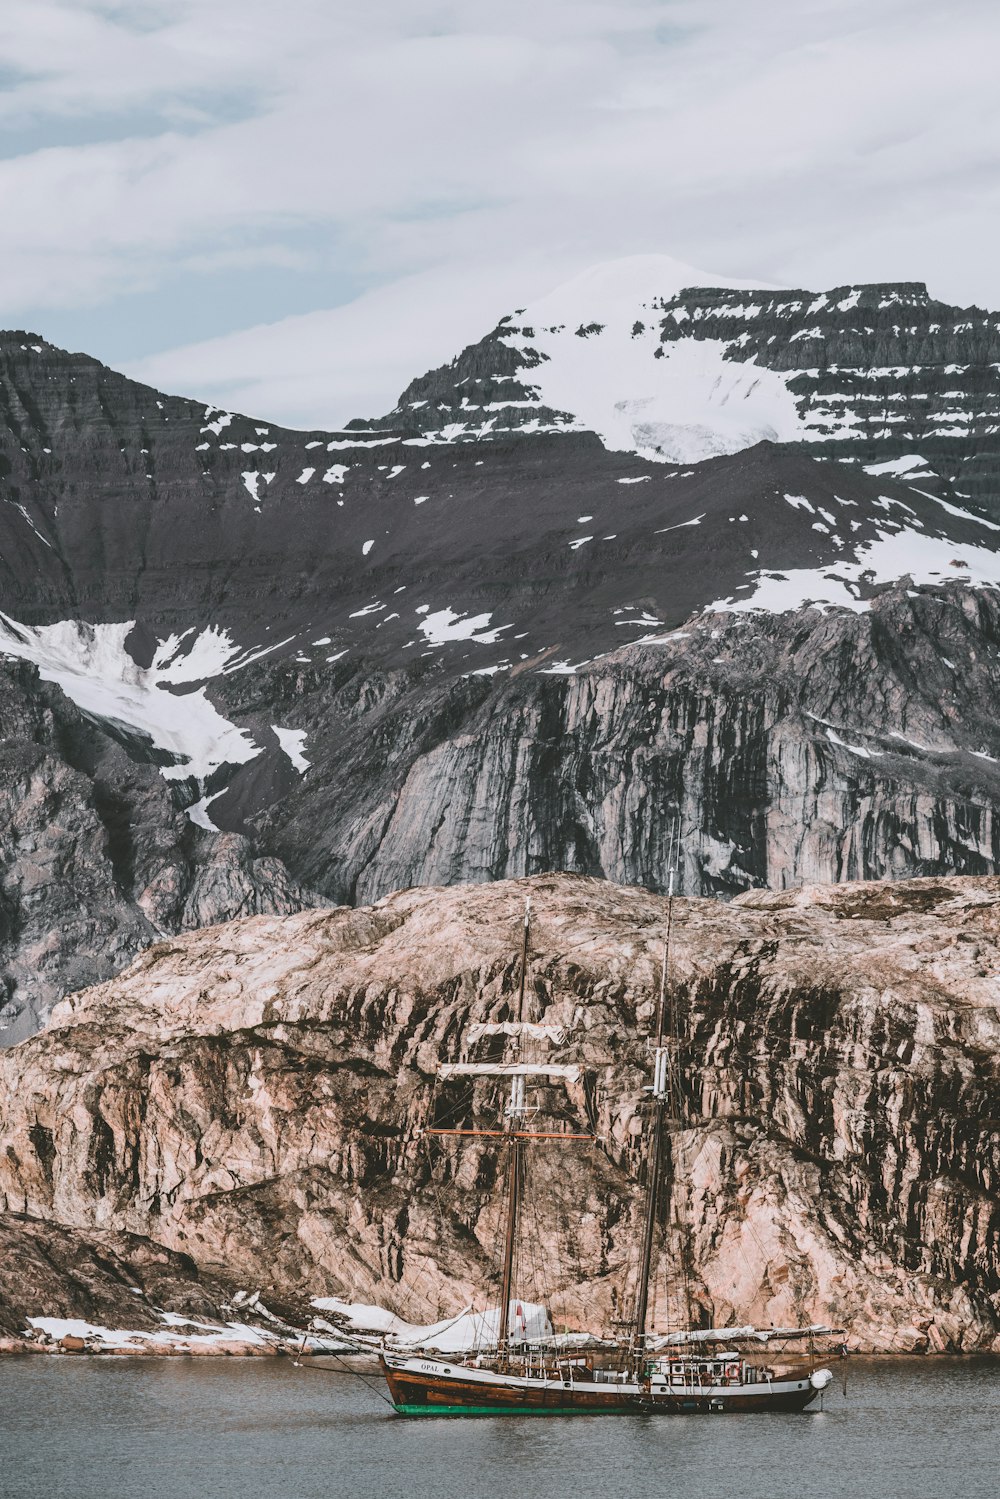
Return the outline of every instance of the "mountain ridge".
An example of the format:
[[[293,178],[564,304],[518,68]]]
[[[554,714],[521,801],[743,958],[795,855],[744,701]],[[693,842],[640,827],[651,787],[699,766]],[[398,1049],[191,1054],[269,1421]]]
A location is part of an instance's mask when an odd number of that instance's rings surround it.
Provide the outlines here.
[[[598,430],[609,447],[630,449],[652,459],[687,462],[742,448],[762,439],[808,444],[819,454],[862,463],[919,456],[929,473],[992,505],[998,492],[998,423],[1000,419],[1000,316],[976,307],[961,309],[931,298],[923,282],[850,284],[822,292],[770,288],[703,278],[680,284],[668,268],[660,293],[648,285],[612,300],[611,320],[603,323],[600,292],[588,312],[586,276],[573,284],[580,302],[575,312],[566,306],[566,288],[507,318],[451,362],[415,380],[386,418],[353,424],[359,429],[416,432],[425,428],[413,408],[437,409],[447,418],[432,429],[439,440],[487,440],[493,431]],[[466,383],[484,387],[475,403],[459,392]],[[490,413],[495,413],[470,422],[472,409]],[[588,363],[590,385],[578,372]]]

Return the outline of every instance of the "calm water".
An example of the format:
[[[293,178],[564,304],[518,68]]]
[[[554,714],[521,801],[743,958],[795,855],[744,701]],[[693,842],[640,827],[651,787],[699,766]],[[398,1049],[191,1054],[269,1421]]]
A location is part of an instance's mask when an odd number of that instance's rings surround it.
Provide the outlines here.
[[[6,1499],[356,1499],[562,1499],[629,1494],[630,1499],[697,1495],[699,1499],[902,1499],[976,1499],[997,1494],[1000,1361],[849,1361],[847,1399],[837,1382],[826,1394],[825,1411],[817,1414],[658,1418],[501,1418],[404,1420],[393,1416],[376,1392],[350,1376],[295,1369],[287,1362],[30,1358],[0,1360],[0,1494]]]

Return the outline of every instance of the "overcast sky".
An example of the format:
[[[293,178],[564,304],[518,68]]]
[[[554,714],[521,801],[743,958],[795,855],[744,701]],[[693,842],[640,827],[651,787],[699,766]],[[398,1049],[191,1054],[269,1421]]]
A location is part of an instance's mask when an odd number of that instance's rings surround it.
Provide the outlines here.
[[[714,272],[818,289],[854,280],[921,279],[944,300],[999,306],[1000,6],[989,0],[478,0],[4,0],[0,10],[0,321],[89,352],[156,384],[299,426],[329,426],[389,408],[406,380],[488,330],[498,317],[597,260],[658,251]]]

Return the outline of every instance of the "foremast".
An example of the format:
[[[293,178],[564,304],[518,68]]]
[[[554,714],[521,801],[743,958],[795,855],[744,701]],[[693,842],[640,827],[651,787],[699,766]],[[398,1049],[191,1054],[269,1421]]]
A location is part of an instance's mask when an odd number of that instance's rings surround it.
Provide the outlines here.
[[[554,1131],[534,1131],[524,1128],[528,1112],[526,1081],[531,1078],[577,1082],[581,1071],[579,1065],[522,1061],[522,1044],[526,1038],[561,1043],[564,1034],[562,1026],[530,1023],[523,1018],[530,952],[531,900],[525,900],[517,994],[512,1021],[477,1024],[469,1030],[470,1042],[492,1035],[504,1035],[510,1042],[510,1059],[497,1063],[452,1062],[438,1067],[439,1078],[468,1077],[491,1077],[509,1079],[510,1087],[501,1130],[430,1128],[424,1132],[429,1135],[500,1136],[505,1143],[506,1167],[506,1201],[501,1252],[501,1285],[496,1357],[501,1368],[509,1365],[511,1354],[510,1309],[513,1298],[517,1248],[524,1183],[524,1146],[527,1141],[593,1142],[593,1135]]]

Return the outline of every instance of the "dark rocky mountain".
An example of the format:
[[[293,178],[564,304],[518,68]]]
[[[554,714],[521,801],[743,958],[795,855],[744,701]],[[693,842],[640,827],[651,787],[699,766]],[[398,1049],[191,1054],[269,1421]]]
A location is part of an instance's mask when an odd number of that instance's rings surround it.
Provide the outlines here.
[[[994,711],[1000,689],[1000,602],[954,584],[940,592],[893,589],[880,596],[869,611],[764,615],[712,614],[660,647],[633,646],[574,674],[527,672],[490,678],[342,669],[333,677],[302,663],[227,678],[220,688],[234,721],[259,711],[259,694],[279,692],[316,756],[306,775],[264,785],[256,761],[240,769],[212,809],[221,824],[235,818],[309,884],[341,900],[367,900],[411,884],[499,878],[561,867],[662,889],[671,827],[679,811],[684,827],[684,889],[729,896],[752,886],[946,872],[988,873],[1000,867],[1000,736]]]
[[[411,388],[392,417],[336,433],[300,433],[156,392],[25,332],[0,335],[0,636],[4,749],[0,837],[1,957],[7,1037],[23,1035],[61,992],[108,976],[159,932],[303,902],[369,900],[406,883],[482,880],[562,868],[660,887],[671,820],[683,813],[687,891],[731,895],[756,884],[996,869],[1000,528],[991,460],[996,317],[943,310],[913,286],[842,289],[825,295],[693,288],[668,262],[599,271],[537,305]]]

